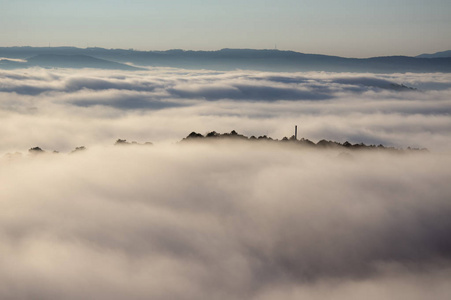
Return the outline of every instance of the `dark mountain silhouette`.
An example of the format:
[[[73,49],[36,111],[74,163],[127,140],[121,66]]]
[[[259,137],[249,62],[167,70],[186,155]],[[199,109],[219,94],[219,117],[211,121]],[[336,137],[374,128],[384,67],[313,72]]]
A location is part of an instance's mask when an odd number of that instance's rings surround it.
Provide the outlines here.
[[[248,137],[238,133],[234,129],[229,133],[218,133],[214,131],[209,132],[204,135],[192,131],[188,136],[182,139],[179,143],[181,144],[201,142],[202,143],[210,143],[223,142],[232,143],[236,142],[253,143],[256,145],[262,145],[269,144],[284,147],[293,147],[301,149],[303,148],[319,150],[324,149],[347,150],[389,151],[395,153],[418,152],[428,152],[427,148],[414,148],[408,147],[404,149],[392,147],[388,147],[381,144],[377,145],[368,145],[361,143],[352,144],[347,141],[343,143],[322,139],[316,143],[306,138],[297,139],[294,135],[289,138],[285,137],[280,140],[269,137],[265,135],[257,137],[255,136]],[[119,139],[113,144],[116,146],[153,146],[152,142],[139,143],[134,141],[130,142],[124,139]],[[59,154],[59,151],[48,152],[37,146],[29,149],[28,152],[31,154],[41,154],[48,153]],[[19,151],[14,153],[8,153],[3,156],[9,159],[20,158],[22,154]],[[68,154],[85,152],[88,149],[84,146],[81,146],[76,148]],[[344,153],[340,155],[346,158],[350,158]],[[225,145],[221,143],[217,145]]]
[[[365,72],[382,73],[405,72],[451,72],[451,57],[419,57],[397,56],[377,57],[361,59],[312,54],[307,54],[291,51],[242,49],[224,49],[216,51],[190,51],[180,50],[154,51],[141,51],[118,49],[62,47],[45,48],[41,47],[2,47],[0,51],[0,57],[28,59],[32,56],[31,62],[43,64],[48,67],[89,67],[117,69],[133,69],[133,67],[122,63],[130,63],[141,66],[157,66],[196,69],[225,70],[245,69],[271,71],[321,71],[344,72]],[[1,63],[0,68],[11,67],[12,63]],[[68,63],[73,60],[73,64]]]
[[[239,134],[234,129],[233,132],[221,134],[214,131],[208,133],[204,135],[192,131],[187,137],[181,140],[182,143],[191,142],[203,142],[226,141],[235,141],[258,142],[267,142],[280,145],[306,147],[314,149],[326,149],[370,150],[384,150],[396,152],[411,151],[429,151],[425,148],[413,148],[409,147],[406,149],[399,149],[392,147],[386,147],[381,144],[377,145],[365,145],[364,143],[352,144],[347,141],[343,143],[336,142],[323,139],[316,143],[304,138],[298,139],[293,136],[289,138],[285,137],[280,140],[274,139],[265,135],[257,137],[253,136],[249,137]]]
[[[446,50],[448,51],[435,52],[437,53],[429,54],[422,54],[416,57],[421,58],[438,58],[451,57],[451,50]]]

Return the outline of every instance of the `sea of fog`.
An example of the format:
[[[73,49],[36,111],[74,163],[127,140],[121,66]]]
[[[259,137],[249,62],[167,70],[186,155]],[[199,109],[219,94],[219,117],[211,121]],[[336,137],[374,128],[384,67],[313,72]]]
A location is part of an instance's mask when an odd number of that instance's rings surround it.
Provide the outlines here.
[[[271,73],[248,71],[218,72],[158,68],[136,72],[88,70],[36,69],[0,71],[0,294],[1,299],[306,299],[448,299],[451,292],[451,184],[451,74],[437,74]],[[268,135],[275,139],[293,135],[296,124],[299,138],[382,145],[400,148],[428,148],[428,151],[352,151],[348,149],[313,149],[260,142],[178,142],[192,131],[201,133],[237,131],[248,136]],[[152,142],[154,146],[113,146],[118,138],[140,143]],[[38,145],[46,153],[33,154],[27,150]],[[86,151],[69,152],[83,145]]]
[[[236,131],[249,136],[265,135],[279,139],[294,134],[294,126],[298,125],[298,137],[304,137],[316,142],[322,139],[353,143],[378,144],[403,148],[410,147],[427,148],[436,152],[449,152],[451,148],[451,74],[394,74],[386,75],[314,72],[310,73],[270,73],[247,71],[217,72],[158,68],[140,72],[52,69],[31,69],[0,72],[0,154],[12,151],[25,151],[33,146],[67,152],[79,146],[110,145],[119,138],[130,140],[172,143],[178,141],[193,131],[204,133],[211,131],[224,132]]]

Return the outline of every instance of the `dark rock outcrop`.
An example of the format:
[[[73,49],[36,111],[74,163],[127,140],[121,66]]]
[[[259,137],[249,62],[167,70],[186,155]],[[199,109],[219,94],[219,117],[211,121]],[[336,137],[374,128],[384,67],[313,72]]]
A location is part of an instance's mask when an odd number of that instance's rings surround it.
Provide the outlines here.
[[[37,154],[44,153],[46,152],[39,147],[34,147],[32,148],[31,148],[27,151],[29,151],[29,153],[33,154]]]
[[[141,145],[149,146],[154,144],[150,142],[146,142],[143,144],[141,144],[135,141],[130,142],[126,142],[128,141],[124,139],[118,139],[115,143],[114,145],[119,146],[136,145],[138,145],[143,146]]]

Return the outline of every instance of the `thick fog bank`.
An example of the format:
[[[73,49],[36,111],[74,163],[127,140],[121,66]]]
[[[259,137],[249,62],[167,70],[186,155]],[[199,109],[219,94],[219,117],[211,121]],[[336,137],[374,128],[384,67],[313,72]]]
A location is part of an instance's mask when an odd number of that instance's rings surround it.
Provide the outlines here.
[[[401,155],[378,152],[354,152],[349,156],[336,151],[295,151],[284,148],[249,144],[217,145],[189,143],[169,146],[135,147],[95,147],[72,155],[62,154],[24,155],[16,159],[0,158],[0,299],[297,299],[301,298],[318,299],[447,299],[450,293],[451,247],[449,236],[451,229],[451,156],[428,153]]]
[[[212,131],[225,132],[235,130],[248,136],[266,135],[278,139],[292,135],[294,126],[298,124],[298,135],[316,142],[322,139],[353,143],[378,144],[405,148],[409,146],[429,149],[440,152],[449,152],[451,148],[451,79],[449,74],[396,74],[388,75],[311,72],[307,73],[276,73],[245,71],[219,72],[157,68],[139,72],[90,70],[40,69],[0,71],[0,154],[12,151],[25,151],[31,147],[38,146],[48,150],[69,151],[79,146],[109,145],[119,138],[141,142],[171,142],[178,141],[192,131],[203,133]]]
[[[451,245],[449,237],[451,230],[451,79],[449,74],[396,74],[388,75],[332,73],[271,73],[244,71],[219,72],[157,68],[137,72],[51,69],[31,69],[0,72],[0,299],[291,299],[447,299],[451,293]],[[311,151],[265,143],[176,143],[193,131],[201,133],[236,131],[247,136],[269,136],[277,140],[293,135],[297,124],[298,138],[391,146],[428,148],[430,152],[349,151],[345,149]],[[112,146],[118,138],[140,143],[153,142],[153,146]],[[27,152],[31,147],[41,147],[47,153]]]

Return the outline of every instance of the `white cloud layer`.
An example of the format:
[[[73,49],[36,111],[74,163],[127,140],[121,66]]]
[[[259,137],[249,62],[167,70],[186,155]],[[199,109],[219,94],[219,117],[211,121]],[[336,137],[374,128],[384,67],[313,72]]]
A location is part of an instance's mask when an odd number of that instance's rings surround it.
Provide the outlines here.
[[[269,135],[275,138],[291,135],[295,123],[299,126],[301,136],[317,141],[324,138],[343,142],[347,140],[353,143],[370,143],[401,147],[426,147],[434,151],[449,151],[451,126],[451,79],[449,74],[400,74],[386,75],[339,73],[269,73],[246,71],[222,72],[200,71],[157,68],[141,72],[120,72],[85,70],[78,71],[33,69],[14,71],[0,71],[0,114],[2,121],[0,132],[0,152],[23,150],[35,145],[50,149],[68,151],[79,145],[111,144],[117,138],[154,142],[179,140],[192,131],[206,132],[210,131],[229,132],[233,129],[248,135]],[[417,88],[412,90],[405,87]]]
[[[20,159],[1,161],[0,218],[0,297],[6,299],[196,299],[204,298],[221,299],[351,299],[368,298],[424,299],[427,295],[437,299],[446,299],[451,291],[448,283],[451,272],[451,246],[449,239],[451,220],[450,156],[422,153],[407,155],[376,153],[354,153],[352,159],[340,160],[337,152],[292,150],[254,145],[179,145],[147,147],[98,147],[79,154],[25,156]]]
[[[450,293],[451,259],[451,200],[450,77],[446,74],[405,74],[383,75],[366,74],[223,72],[154,69],[143,72],[78,71],[33,69],[0,72],[0,271],[0,299],[7,299],[333,299],[447,299]],[[333,151],[310,151],[260,144],[174,144],[190,132],[229,132],[234,129],[247,135],[291,136],[295,123],[299,128],[299,135],[317,141],[321,139],[429,148],[430,152],[403,154],[379,152],[352,152],[349,157]],[[28,154],[27,149],[35,146],[67,152],[83,144],[89,150],[74,154]],[[156,146],[111,146],[117,138],[154,142]]]

